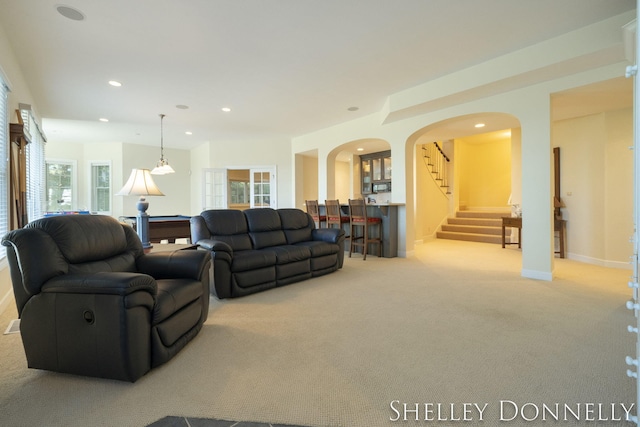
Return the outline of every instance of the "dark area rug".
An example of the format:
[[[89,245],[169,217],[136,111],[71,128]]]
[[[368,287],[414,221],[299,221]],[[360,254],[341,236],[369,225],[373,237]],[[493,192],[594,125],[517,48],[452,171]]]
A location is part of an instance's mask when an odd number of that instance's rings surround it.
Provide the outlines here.
[[[277,424],[257,422],[243,422],[200,418],[182,417],[170,416],[161,419],[147,426],[148,427],[306,427],[304,426],[281,424]]]

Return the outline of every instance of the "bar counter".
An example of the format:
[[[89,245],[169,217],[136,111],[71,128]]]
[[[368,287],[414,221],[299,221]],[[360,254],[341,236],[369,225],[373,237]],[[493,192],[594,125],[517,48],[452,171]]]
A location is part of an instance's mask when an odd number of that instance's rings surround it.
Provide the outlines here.
[[[390,258],[398,256],[398,206],[404,206],[404,203],[367,203],[367,216],[372,217],[381,218],[382,222],[382,249],[383,257]],[[349,215],[349,204],[340,204],[341,210],[345,217]],[[371,244],[368,250],[368,255],[377,255],[377,248]],[[349,222],[342,225],[346,235],[350,234]],[[325,215],[326,212],[324,204],[319,204],[320,215]],[[350,239],[345,239],[345,251],[349,250]],[[377,231],[370,230],[371,233],[376,233]],[[378,226],[373,226],[372,229]]]

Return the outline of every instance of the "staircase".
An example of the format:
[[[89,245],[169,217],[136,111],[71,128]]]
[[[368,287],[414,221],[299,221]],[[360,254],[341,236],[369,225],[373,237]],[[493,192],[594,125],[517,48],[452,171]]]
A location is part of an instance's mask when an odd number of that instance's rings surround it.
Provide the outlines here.
[[[509,209],[504,211],[457,211],[455,217],[449,217],[446,224],[442,224],[441,231],[437,231],[436,238],[502,244],[502,217],[511,216]],[[506,237],[510,236],[510,228],[506,228],[505,233]]]

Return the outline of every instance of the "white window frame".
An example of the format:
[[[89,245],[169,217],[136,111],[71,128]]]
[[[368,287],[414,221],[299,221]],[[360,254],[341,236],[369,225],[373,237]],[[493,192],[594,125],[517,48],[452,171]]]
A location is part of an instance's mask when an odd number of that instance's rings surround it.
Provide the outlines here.
[[[47,158],[45,160],[45,207],[48,207],[47,200],[48,195],[46,193],[46,177],[48,173],[48,164],[52,163],[61,164],[67,164],[72,165],[71,192],[71,206],[69,210],[77,210],[78,202],[78,188],[77,175],[78,177],[77,168],[77,161],[73,159]],[[52,212],[56,212],[55,210]]]
[[[256,207],[254,204],[254,173],[270,173],[269,197],[270,205],[260,207],[269,207],[277,210],[277,170],[275,165],[269,166],[232,166],[225,168],[207,168],[203,169],[203,179],[202,210],[215,209],[227,209],[229,204],[228,195],[228,170],[250,170],[250,208]]]
[[[203,178],[202,211],[212,209],[225,209],[228,207],[227,200],[227,169],[219,168],[205,168],[203,171]]]
[[[276,166],[265,166],[263,167],[259,167],[249,168],[250,172],[250,208],[268,208],[277,209],[277,196],[276,173]],[[256,184],[255,179],[255,175],[265,173],[269,174],[269,206],[255,206],[255,200],[256,196],[255,191]]]
[[[106,215],[111,215],[113,207],[112,188],[113,182],[112,177],[112,173],[113,169],[111,160],[105,160],[103,161],[95,160],[89,162],[88,169],[88,176],[87,183],[89,183],[88,190],[89,210],[96,213]],[[95,166],[109,166],[109,210],[106,211],[94,210],[94,201],[96,200],[96,196],[93,178],[93,170]]]

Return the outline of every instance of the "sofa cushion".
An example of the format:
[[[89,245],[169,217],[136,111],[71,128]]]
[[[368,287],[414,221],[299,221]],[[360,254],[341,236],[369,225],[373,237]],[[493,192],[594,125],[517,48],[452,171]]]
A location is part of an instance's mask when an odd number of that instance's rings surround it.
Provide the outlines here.
[[[285,245],[281,246],[273,247],[263,250],[266,251],[271,251],[275,253],[276,257],[276,263],[279,265],[295,262],[307,260],[311,257],[311,252],[309,248],[305,246],[289,245]]]
[[[283,245],[287,243],[285,235],[282,229],[280,218],[276,210],[269,208],[256,208],[243,211],[247,220],[249,235],[253,244],[253,249],[259,249],[276,246]]]
[[[244,251],[234,252],[231,268],[232,272],[238,272],[252,270],[276,265],[277,260],[275,251],[257,250]]]
[[[328,255],[335,254],[339,251],[340,247],[339,245],[321,241],[309,241],[305,242],[299,242],[296,246],[306,247],[310,250],[312,258]]]
[[[242,211],[229,209],[204,210],[201,214],[211,235],[211,239],[218,240],[228,244],[235,251],[239,251],[252,249],[251,239],[248,234],[248,228],[246,218]]]
[[[291,244],[312,240],[312,231],[315,226],[312,218],[305,212],[299,209],[278,209],[278,214],[279,214],[283,230],[288,243]]]

